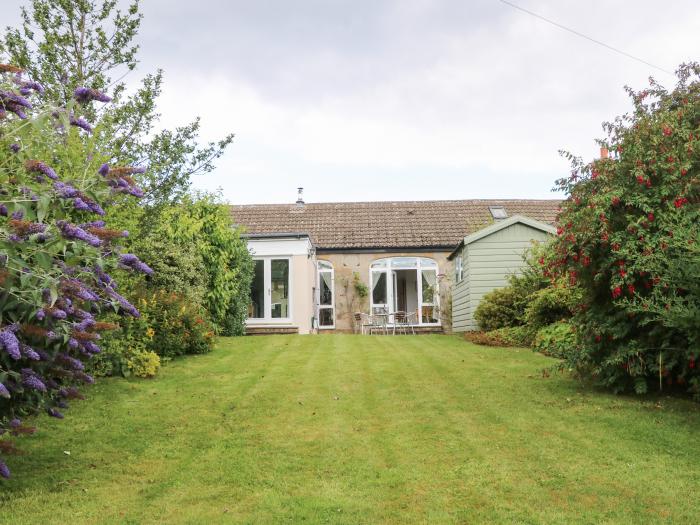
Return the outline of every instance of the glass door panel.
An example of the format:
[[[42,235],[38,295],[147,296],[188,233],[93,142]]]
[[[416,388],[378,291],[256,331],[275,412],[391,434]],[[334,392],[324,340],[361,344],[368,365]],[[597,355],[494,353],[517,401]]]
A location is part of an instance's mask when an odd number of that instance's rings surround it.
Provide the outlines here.
[[[437,323],[436,299],[437,293],[437,275],[435,270],[421,270],[421,323]]]
[[[289,260],[285,259],[272,259],[270,266],[270,286],[271,318],[289,318]]]
[[[254,272],[251,285],[250,300],[248,311],[248,317],[254,319],[261,319],[265,317],[265,297],[264,260],[254,260]]]

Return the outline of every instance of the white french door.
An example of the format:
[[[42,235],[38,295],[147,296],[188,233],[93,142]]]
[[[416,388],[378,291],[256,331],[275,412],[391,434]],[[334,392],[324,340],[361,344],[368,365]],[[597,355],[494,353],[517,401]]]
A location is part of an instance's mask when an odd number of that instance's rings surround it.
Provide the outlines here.
[[[291,262],[289,257],[276,257],[255,258],[253,280],[251,285],[250,302],[248,312],[248,322],[254,323],[277,322],[289,321],[291,317],[291,301],[290,270]]]
[[[425,325],[440,325],[438,313],[439,305],[439,297],[437,283],[438,268],[436,262],[428,258],[408,257],[395,257],[377,260],[370,266],[370,309],[373,314],[385,313],[392,314],[398,311],[405,311],[409,313],[415,313],[415,319],[418,324]]]

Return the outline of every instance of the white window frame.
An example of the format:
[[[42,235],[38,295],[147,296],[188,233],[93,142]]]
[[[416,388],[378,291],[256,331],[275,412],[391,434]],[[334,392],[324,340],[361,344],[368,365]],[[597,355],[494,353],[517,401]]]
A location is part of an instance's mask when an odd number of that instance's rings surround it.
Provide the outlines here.
[[[376,308],[385,308],[391,314],[393,309],[393,270],[414,270],[416,273],[416,281],[418,312],[418,317],[416,326],[441,326],[441,321],[438,315],[435,323],[429,323],[423,322],[422,315],[424,305],[425,306],[433,307],[434,314],[438,313],[440,301],[439,292],[434,293],[434,301],[430,303],[423,301],[423,296],[422,271],[431,270],[435,272],[435,279],[436,287],[439,286],[439,267],[436,261],[428,257],[414,256],[398,256],[377,259],[371,262],[369,266],[369,282],[370,286],[369,295],[369,313],[373,314]],[[374,303],[373,298],[373,279],[375,274],[380,274],[385,272],[386,278],[386,303]],[[415,259],[415,265],[408,267],[392,268],[391,260],[396,258],[405,259]],[[382,261],[384,261],[385,266],[378,268],[372,268],[373,265]],[[422,259],[430,260],[431,264],[423,266]]]
[[[335,329],[336,324],[335,291],[334,266],[330,261],[320,260],[317,263],[317,296],[316,300],[317,310],[317,325],[319,330],[326,330]],[[320,301],[321,285],[322,280],[321,273],[330,273],[331,278],[330,281],[331,301],[331,305],[322,305]],[[323,326],[320,324],[321,318],[320,313],[322,309],[327,309],[331,310],[333,323],[330,325]],[[329,265],[331,268],[322,268],[321,263]]]
[[[285,255],[273,255],[275,256],[253,257],[253,260],[262,260],[263,264],[264,298],[265,296],[264,311],[264,317],[260,318],[247,318],[246,323],[251,325],[258,324],[262,324],[266,325],[273,324],[287,324],[291,322],[293,317],[293,302],[292,257]],[[286,260],[288,263],[288,317],[272,318],[272,312],[271,289],[271,264],[272,260]]]
[[[461,254],[456,257],[455,264],[455,282],[458,283],[462,281],[463,279],[463,258]]]

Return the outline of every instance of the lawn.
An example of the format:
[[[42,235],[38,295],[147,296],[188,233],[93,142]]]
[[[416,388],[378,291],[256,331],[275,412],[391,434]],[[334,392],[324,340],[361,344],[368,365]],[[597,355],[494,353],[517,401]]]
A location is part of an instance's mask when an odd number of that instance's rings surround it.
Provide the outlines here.
[[[88,401],[75,402],[63,421],[40,417],[38,434],[18,442],[25,455],[9,457],[14,479],[0,484],[0,521],[4,523],[465,523],[696,523],[700,506],[700,407],[684,400],[619,397],[583,388],[567,376],[542,377],[541,369],[555,362],[530,351],[477,347],[450,336],[323,336],[275,336],[222,339],[212,354],[181,359],[167,365],[156,380],[103,380],[87,390]]]

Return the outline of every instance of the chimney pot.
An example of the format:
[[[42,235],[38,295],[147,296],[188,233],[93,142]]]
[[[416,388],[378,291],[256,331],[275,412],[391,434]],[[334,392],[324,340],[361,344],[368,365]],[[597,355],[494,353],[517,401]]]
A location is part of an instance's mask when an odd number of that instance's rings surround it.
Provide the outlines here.
[[[298,192],[298,195],[296,203],[298,206],[302,206],[305,204],[303,198],[303,187],[299,187],[297,188]]]

